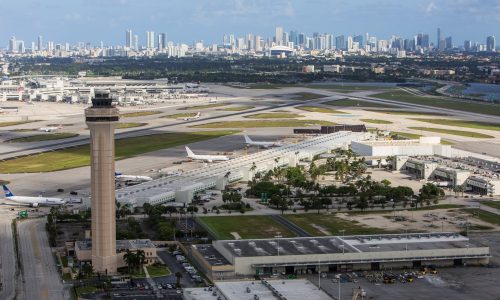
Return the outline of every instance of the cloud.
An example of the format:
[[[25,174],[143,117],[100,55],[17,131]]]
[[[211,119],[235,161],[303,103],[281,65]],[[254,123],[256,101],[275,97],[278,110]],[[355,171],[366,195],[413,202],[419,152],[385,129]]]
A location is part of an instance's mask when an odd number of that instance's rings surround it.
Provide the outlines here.
[[[430,2],[427,6],[425,10],[426,14],[431,14],[438,9],[437,5],[433,2]]]

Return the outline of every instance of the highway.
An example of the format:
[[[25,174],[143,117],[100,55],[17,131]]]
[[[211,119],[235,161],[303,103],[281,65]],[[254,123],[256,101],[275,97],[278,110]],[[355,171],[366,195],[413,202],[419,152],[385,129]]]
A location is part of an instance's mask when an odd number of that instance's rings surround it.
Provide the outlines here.
[[[14,250],[14,241],[13,237],[10,217],[4,216],[3,210],[0,219],[0,281],[4,287],[0,291],[0,299],[5,300],[15,299],[16,289],[16,258]]]
[[[21,299],[54,300],[70,299],[69,292],[64,287],[59,276],[51,249],[48,243],[47,235],[45,231],[45,218],[32,219],[24,220],[18,223],[18,233],[22,271],[24,297]]]

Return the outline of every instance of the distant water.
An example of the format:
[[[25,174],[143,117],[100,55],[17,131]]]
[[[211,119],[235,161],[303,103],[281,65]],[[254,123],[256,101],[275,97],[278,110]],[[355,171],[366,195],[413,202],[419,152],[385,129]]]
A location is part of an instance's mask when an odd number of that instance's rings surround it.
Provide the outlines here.
[[[461,92],[464,94],[482,94],[481,98],[492,101],[500,101],[500,85],[491,84],[475,83],[470,83],[468,87],[464,90]]]

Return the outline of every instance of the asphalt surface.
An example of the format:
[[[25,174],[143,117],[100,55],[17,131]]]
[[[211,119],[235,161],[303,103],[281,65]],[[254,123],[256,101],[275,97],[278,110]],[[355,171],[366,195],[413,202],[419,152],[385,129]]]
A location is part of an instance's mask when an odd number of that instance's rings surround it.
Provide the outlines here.
[[[284,216],[273,214],[275,215],[271,215],[271,218],[285,227],[294,233],[299,237],[310,237],[311,235],[300,227],[283,217]]]
[[[23,288],[24,294],[21,299],[56,300],[70,299],[69,292],[64,287],[59,276],[51,249],[49,246],[47,236],[44,225],[46,220],[41,218],[39,219],[32,219],[24,220],[18,223],[18,232],[21,262],[22,266]]]
[[[0,281],[2,284],[2,288],[0,291],[0,299],[5,300],[15,299],[16,285],[17,281],[16,274],[16,258],[14,250],[14,242],[11,224],[11,217],[7,218],[2,210],[2,214],[0,218]]]

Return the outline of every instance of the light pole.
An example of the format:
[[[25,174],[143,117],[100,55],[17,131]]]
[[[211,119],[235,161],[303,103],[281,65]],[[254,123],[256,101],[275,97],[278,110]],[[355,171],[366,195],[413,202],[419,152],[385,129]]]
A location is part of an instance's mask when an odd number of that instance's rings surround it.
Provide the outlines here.
[[[338,286],[339,284],[338,289],[338,300],[342,299],[341,298],[341,278],[339,275],[338,282]]]
[[[318,287],[320,291],[321,289],[321,272],[320,259],[318,259],[318,278],[319,282]]]

